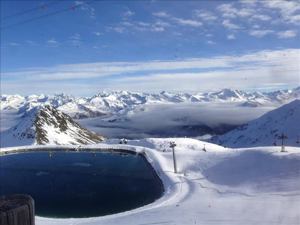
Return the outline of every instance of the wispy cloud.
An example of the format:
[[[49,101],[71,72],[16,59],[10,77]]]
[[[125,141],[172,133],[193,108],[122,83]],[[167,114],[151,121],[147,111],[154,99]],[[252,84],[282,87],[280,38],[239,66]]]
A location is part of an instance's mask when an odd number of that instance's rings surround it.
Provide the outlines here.
[[[260,38],[265,36],[274,32],[273,30],[250,30],[249,33],[250,35],[256,37]]]
[[[86,2],[82,1],[75,1],[75,5],[78,6],[80,6],[79,9],[87,13],[87,14],[91,19],[95,19],[96,17],[95,11],[96,12],[95,8],[91,6],[91,5]]]
[[[277,33],[278,37],[284,39],[289,38],[293,38],[297,36],[297,31],[295,30],[288,30],[284,31],[281,31]]]
[[[228,18],[245,17],[249,17],[255,14],[255,10],[251,7],[245,7],[237,8],[232,5],[234,4],[228,3],[224,4],[222,4],[216,8],[222,13],[222,16]]]
[[[297,20],[300,25],[300,1],[287,1],[283,0],[273,1],[239,0],[220,4],[214,9],[197,8],[193,9],[187,14],[179,14],[174,12],[171,8],[167,10],[150,11],[152,18],[146,21],[135,21],[131,19],[126,19],[127,23],[123,23],[113,25],[110,30],[120,33],[129,32],[133,30],[138,31],[162,32],[167,30],[171,33],[181,32],[180,29],[187,27],[194,32],[200,32],[198,28],[200,27],[211,26],[209,32],[212,33],[220,28],[220,26],[235,34],[240,33],[246,34],[253,37],[260,38],[271,34],[275,37],[281,38],[285,38],[284,34],[279,34],[277,25],[282,25],[282,24],[294,26],[297,25]],[[125,12],[129,18],[133,14],[130,10]],[[286,30],[297,30],[293,27],[287,27]],[[229,40],[233,40],[232,35],[226,38]],[[286,33],[287,38],[293,34]],[[160,25],[154,20],[159,20]],[[280,18],[277,17],[279,13]],[[168,25],[163,25],[164,23]]]
[[[130,79],[148,79],[149,75],[154,73],[156,71],[162,74],[163,71],[167,71],[168,76],[177,75],[183,71],[198,71],[192,74],[200,74],[205,73],[202,71],[211,71],[221,73],[247,70],[252,71],[256,71],[256,67],[260,70],[269,71],[267,74],[273,78],[279,74],[279,77],[287,75],[291,76],[296,73],[298,77],[299,71],[298,63],[300,59],[300,49],[285,49],[287,50],[265,51],[261,51],[243,55],[229,56],[231,55],[207,58],[200,58],[180,60],[166,61],[131,62],[116,62],[104,63],[106,62],[84,64],[62,65],[49,68],[39,68],[6,73],[1,74],[3,79],[15,77],[13,78],[31,81],[68,80],[93,78],[110,77],[116,79],[113,77],[126,77],[130,74],[136,74]],[[283,72],[280,76],[278,71]]]
[[[125,27],[120,26],[122,25],[119,25],[115,26],[108,26],[106,29],[109,31],[114,31],[112,32],[120,33],[120,34],[125,32],[126,28],[125,30]]]
[[[166,28],[172,26],[167,22],[159,20],[151,22],[133,21],[134,20],[129,21],[125,20],[127,21],[123,21],[116,25],[107,28],[108,30],[120,33],[124,33],[126,31],[131,31],[133,30],[134,32],[139,31],[158,32],[162,32],[166,30]]]
[[[157,32],[161,32],[165,31],[165,28],[160,26],[153,26],[151,29],[152,31]]]
[[[236,13],[238,10],[233,7],[232,4],[230,4],[226,3],[226,4],[219,5],[217,8],[222,14],[223,17],[231,18],[235,18],[236,17]]]
[[[277,10],[280,14],[282,18],[285,22],[296,24],[300,24],[300,16],[299,12],[300,8],[300,1],[296,0],[297,1],[262,1],[265,7],[273,10]]]
[[[234,30],[242,28],[238,25],[233,23],[228,19],[224,19],[226,20],[223,20],[222,24],[225,28]]]
[[[166,12],[164,11],[158,11],[160,12],[154,12],[153,15],[157,17],[166,18],[171,16]]]
[[[97,36],[101,36],[103,34],[100,32],[93,32],[93,34]]]
[[[236,38],[234,34],[229,34],[228,36],[227,34],[227,39],[230,40],[235,40]]]
[[[300,25],[300,13],[299,15],[300,7],[300,1],[298,0],[293,1],[285,0],[263,0],[259,1],[253,0],[239,0],[241,1],[236,1],[219,5],[217,9],[221,14],[223,18],[244,20],[246,22],[250,22],[255,20],[264,22],[273,20],[274,23],[277,20],[278,23],[282,23]],[[278,13],[280,16],[278,19]]]
[[[123,18],[127,18],[132,16],[136,14],[132,11],[128,9],[129,10],[127,10],[122,14]]]
[[[203,23],[199,21],[190,19],[186,19],[174,17],[173,20],[180,25],[182,25],[194,27],[199,27],[203,25]]]
[[[97,92],[101,89],[122,89],[140,91],[154,91],[167,90],[182,91],[186,90],[193,91],[198,91],[228,87],[242,89],[262,89],[283,87],[300,85],[299,68],[298,62],[300,61],[300,49],[287,49],[283,50],[278,50],[260,51],[242,55],[226,55],[208,58],[198,58],[181,60],[165,61],[121,62],[101,62],[97,63],[62,65],[49,68],[38,68],[12,72],[2,73],[2,86],[7,93],[18,89],[21,83],[24,91],[28,87],[27,91],[42,92],[56,92],[60,90],[77,94],[89,94]]]
[[[257,2],[261,1],[259,0],[239,0],[240,3],[245,5],[249,5],[253,6],[257,4]]]
[[[217,43],[211,40],[209,40],[208,39],[207,44],[212,45],[216,44]]]
[[[78,33],[76,33],[74,34],[69,37],[69,41],[72,46],[76,46],[77,47],[81,45],[81,35]]]
[[[195,19],[183,18],[178,17],[174,16],[171,15],[164,11],[158,11],[160,12],[156,12],[152,13],[153,16],[166,19],[170,22],[174,22],[178,25],[194,27],[199,27],[203,25],[204,24],[200,21]]]
[[[31,46],[35,46],[38,44],[34,41],[30,40],[26,40],[25,43]]]
[[[20,44],[16,42],[11,42],[10,41],[9,46],[17,47],[15,46],[20,46]]]
[[[217,16],[216,16],[211,12],[204,10],[195,10],[194,12],[196,16],[197,17],[198,17],[205,21],[213,21],[217,20]]]
[[[255,14],[254,16],[253,14],[251,18],[254,19],[264,21],[268,21],[272,19],[271,16],[267,15],[259,14]]]
[[[233,3],[228,3],[222,4],[216,8],[221,12],[221,13],[223,17],[228,18],[232,18],[230,19],[237,18],[247,18],[247,19],[251,18],[256,19],[267,20],[268,18],[268,16],[258,14],[258,13],[255,7],[255,2],[253,1],[254,4],[248,4],[251,2],[242,1],[238,2],[238,1],[235,3],[244,3],[244,5],[238,7]]]
[[[50,38],[52,39],[47,40],[47,45],[50,47],[58,47],[60,43],[54,38]]]

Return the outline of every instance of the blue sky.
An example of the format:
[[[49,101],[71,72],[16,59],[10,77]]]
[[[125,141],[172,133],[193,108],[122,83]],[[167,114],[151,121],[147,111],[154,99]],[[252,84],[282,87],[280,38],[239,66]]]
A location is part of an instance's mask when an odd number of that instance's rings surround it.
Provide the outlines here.
[[[223,87],[251,90],[266,90],[300,86],[300,70],[299,66],[300,56],[300,1],[252,1],[77,1],[1,1],[1,93],[13,94],[54,93],[64,92],[76,95],[91,95],[103,90],[126,90],[152,92],[164,90],[193,92],[224,88]]]

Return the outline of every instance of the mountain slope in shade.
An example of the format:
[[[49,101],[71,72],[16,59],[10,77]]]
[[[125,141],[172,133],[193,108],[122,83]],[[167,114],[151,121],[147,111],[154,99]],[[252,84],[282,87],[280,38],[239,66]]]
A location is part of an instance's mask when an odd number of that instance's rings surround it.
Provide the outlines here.
[[[248,123],[214,139],[213,141],[224,146],[233,147],[243,147],[266,146],[270,146],[276,144],[278,145],[282,142],[277,138],[283,133],[289,138],[285,140],[286,144],[290,146],[300,146],[299,140],[300,136],[300,100],[295,100],[289,103],[269,112],[258,118]]]
[[[104,138],[86,129],[81,127],[80,125],[73,121],[71,117],[57,110],[50,106],[43,106],[45,107],[35,108],[25,113],[21,121],[15,126],[8,130],[1,133],[1,147],[5,147],[21,145],[40,144],[56,144],[60,145],[67,144],[91,144],[99,142],[103,140]]]

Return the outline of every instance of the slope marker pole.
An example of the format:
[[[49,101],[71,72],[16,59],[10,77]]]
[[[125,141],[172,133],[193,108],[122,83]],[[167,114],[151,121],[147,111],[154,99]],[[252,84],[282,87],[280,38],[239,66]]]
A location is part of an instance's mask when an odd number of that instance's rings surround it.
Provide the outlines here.
[[[173,157],[174,172],[175,173],[177,173],[177,165],[176,160],[175,149],[176,145],[175,142],[170,142],[170,148],[172,149]]]

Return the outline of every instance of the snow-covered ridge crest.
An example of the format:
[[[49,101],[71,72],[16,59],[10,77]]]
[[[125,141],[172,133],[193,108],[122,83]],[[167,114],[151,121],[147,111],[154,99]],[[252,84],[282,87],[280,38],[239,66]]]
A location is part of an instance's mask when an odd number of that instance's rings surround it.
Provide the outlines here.
[[[43,144],[54,144],[58,145],[65,144],[92,144],[97,143],[103,140],[103,137],[85,129],[75,122],[73,120],[71,117],[61,112],[49,105],[43,106],[38,106],[30,110],[25,112],[23,116],[21,121],[15,126],[1,133],[1,147],[7,147],[12,145],[16,146],[20,145]]]
[[[158,94],[132,92],[126,91],[101,92],[98,94],[91,97],[75,97],[63,94],[53,95],[32,95],[23,97],[19,95],[1,95],[1,110],[6,110],[15,109],[22,113],[38,106],[50,105],[67,114],[76,119],[91,117],[95,117],[104,115],[108,115],[131,110],[137,106],[145,104],[178,103],[216,102],[236,102],[242,107],[254,107],[263,105],[266,106],[272,105],[278,106],[289,102],[295,99],[300,99],[300,87],[289,90],[283,90],[265,93],[257,92],[247,92],[229,89],[224,89],[219,91],[193,94],[185,93],[171,93],[164,91]]]
[[[298,99],[269,112],[254,120],[227,133],[216,138],[216,142],[224,146],[233,147],[243,147],[266,146],[279,145],[281,142],[278,137],[283,134],[288,137],[286,138],[285,143],[290,146],[300,146],[300,100]]]

